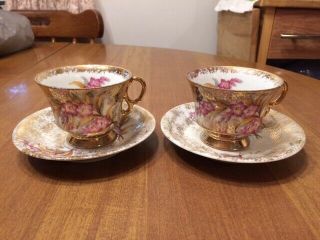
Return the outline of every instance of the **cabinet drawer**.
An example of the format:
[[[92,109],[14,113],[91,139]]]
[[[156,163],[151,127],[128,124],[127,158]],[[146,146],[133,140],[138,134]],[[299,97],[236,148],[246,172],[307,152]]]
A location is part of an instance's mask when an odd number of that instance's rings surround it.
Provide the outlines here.
[[[268,58],[279,59],[279,58],[296,59],[320,59],[320,9],[277,9],[275,15],[272,32],[268,53]]]

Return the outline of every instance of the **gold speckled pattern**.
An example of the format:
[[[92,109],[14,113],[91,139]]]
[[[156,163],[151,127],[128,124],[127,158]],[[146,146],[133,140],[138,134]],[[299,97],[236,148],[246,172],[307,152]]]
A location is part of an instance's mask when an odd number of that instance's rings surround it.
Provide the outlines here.
[[[131,148],[143,141],[151,135],[155,128],[155,120],[152,114],[140,106],[134,106],[133,110],[128,117],[126,121],[121,128],[121,137],[118,137],[115,142],[105,147],[94,149],[79,149],[72,146],[67,142],[68,133],[60,129],[55,123],[51,108],[46,108],[36,112],[28,116],[17,125],[13,132],[12,137],[14,145],[22,152],[33,157],[49,160],[72,161],[79,161],[96,159],[101,158],[106,158]]]
[[[194,110],[194,103],[186,103],[178,106],[168,111],[163,117],[161,121],[161,128],[165,136],[172,142],[178,146],[190,152],[212,159],[236,163],[263,163],[281,160],[289,157],[300,151],[304,146],[306,139],[304,131],[297,123],[285,115],[273,110],[265,117],[264,121],[265,127],[260,134],[261,138],[257,138],[254,136],[250,137],[251,145],[245,150],[236,152],[222,151],[213,148],[207,145],[200,139],[204,131],[190,116]]]

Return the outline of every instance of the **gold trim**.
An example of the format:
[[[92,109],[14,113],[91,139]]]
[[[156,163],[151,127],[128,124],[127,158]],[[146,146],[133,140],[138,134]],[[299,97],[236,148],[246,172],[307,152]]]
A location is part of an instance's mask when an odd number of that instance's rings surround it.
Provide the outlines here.
[[[127,105],[127,109],[121,109],[122,115],[124,117],[128,115],[132,110],[133,105],[141,101],[146,91],[146,84],[144,80],[140,77],[134,76],[129,80],[129,84],[126,87],[126,92],[124,97],[124,101],[125,101]],[[130,99],[128,92],[128,90],[130,86],[134,81],[136,81],[141,84],[141,91],[139,95],[136,99]]]
[[[116,140],[117,136],[113,131],[110,131],[110,132],[101,136],[94,137],[90,137],[84,138],[85,137],[80,138],[70,135],[67,138],[67,139],[69,143],[77,148],[92,149],[94,149],[106,146],[112,143]]]
[[[221,150],[226,151],[239,151],[244,150],[249,147],[250,141],[248,137],[246,137],[245,138],[230,140],[232,139],[227,140],[225,139],[220,139],[206,133],[204,133],[200,135],[200,138],[204,143],[210,147]]]
[[[125,77],[125,73],[129,74],[128,75],[125,79],[125,80],[119,83],[109,85],[96,88],[90,88],[93,89],[102,89],[123,84],[128,81],[132,78],[132,73],[128,70],[124,68],[116,66],[108,65],[88,64],[86,65],[74,65],[59,67],[48,70],[43,71],[37,74],[35,78],[35,82],[39,85],[47,88],[65,90],[70,90],[85,91],[89,89],[83,88],[85,89],[79,88],[64,88],[52,86],[49,86],[42,83],[43,80],[48,77],[54,75],[63,73],[74,69],[75,70],[79,70],[76,72],[84,72],[90,70],[97,71],[95,72],[113,70],[113,72],[119,73],[123,76]]]
[[[286,81],[284,79],[284,84],[282,85],[283,89],[281,95],[274,101],[268,104],[271,106],[274,106],[280,104],[278,103],[282,102],[286,95],[288,91],[288,85]]]
[[[137,102],[141,101],[146,91],[146,84],[145,82],[141,77],[133,76],[130,80],[129,84],[126,90],[126,94],[125,98],[132,104],[136,104]],[[128,91],[130,84],[134,82],[135,81],[136,81],[141,84],[141,91],[139,95],[136,99],[133,100],[129,98]]]
[[[186,78],[188,80],[190,84],[202,87],[209,89],[213,89],[218,90],[224,92],[228,92],[247,93],[253,93],[267,91],[272,91],[276,89],[284,87],[283,86],[283,84],[287,84],[284,79],[275,74],[262,70],[253,68],[234,66],[208,66],[210,67],[205,67],[196,69],[193,71],[187,73]],[[195,73],[200,72],[203,70],[209,70],[211,69],[219,69],[238,70],[250,70],[256,72],[264,73],[267,76],[269,76],[282,82],[279,86],[272,88],[257,90],[237,90],[221,89],[214,86],[209,86],[196,83],[193,81],[191,76],[197,74]]]

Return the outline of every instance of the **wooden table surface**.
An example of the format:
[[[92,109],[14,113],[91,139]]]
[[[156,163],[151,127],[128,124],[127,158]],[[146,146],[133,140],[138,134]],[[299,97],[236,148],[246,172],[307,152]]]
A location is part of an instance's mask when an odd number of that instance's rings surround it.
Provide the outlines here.
[[[55,53],[70,44],[68,43],[61,43],[63,42],[52,44],[38,42],[30,49],[28,49],[18,52],[6,57],[0,57],[0,78],[5,77],[13,77],[27,70]]]
[[[0,155],[0,239],[164,239],[320,239],[320,120],[320,81],[283,70],[234,60],[219,58],[211,55],[163,49],[92,44],[78,44],[67,46],[35,63],[34,66],[17,73],[10,81],[0,81],[0,114],[1,118]],[[105,160],[92,163],[71,163],[48,161],[31,158],[19,152],[12,143],[11,138],[12,131],[18,122],[32,112],[48,106],[45,96],[33,81],[35,74],[40,71],[58,66],[88,63],[117,65],[129,68],[134,74],[144,78],[148,86],[147,93],[140,105],[152,112],[157,120],[156,130],[146,141],[127,151]],[[160,129],[159,123],[163,114],[176,105],[192,101],[192,93],[185,77],[187,72],[200,67],[211,65],[236,65],[261,68],[278,74],[289,82],[289,91],[285,101],[275,109],[288,115],[300,124],[306,132],[307,142],[303,150],[288,159],[273,163],[254,165],[232,164],[206,159],[178,148],[165,138]],[[18,53],[9,57],[0,63],[0,69],[4,69],[6,64],[17,64],[17,59],[21,59]]]

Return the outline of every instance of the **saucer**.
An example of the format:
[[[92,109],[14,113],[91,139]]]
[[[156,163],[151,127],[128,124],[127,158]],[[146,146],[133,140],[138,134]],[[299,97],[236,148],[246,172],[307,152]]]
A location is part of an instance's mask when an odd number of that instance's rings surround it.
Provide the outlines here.
[[[186,103],[178,106],[168,111],[163,117],[161,121],[161,128],[163,133],[171,142],[184,149],[195,154],[216,160],[235,163],[263,163],[277,161],[290,157],[300,151],[304,146],[306,139],[304,131],[296,122],[285,115],[271,109],[268,114],[264,119],[264,123],[265,127],[259,134],[260,137],[250,136],[250,144],[248,148],[244,150],[236,152],[223,151],[215,149],[205,144],[201,139],[204,131],[191,117],[194,110],[194,103]]]
[[[14,145],[22,152],[33,157],[47,160],[68,161],[91,161],[110,157],[135,146],[143,141],[151,135],[155,128],[155,120],[153,115],[145,109],[136,105],[135,105],[132,111],[121,128],[121,135],[111,144],[104,147],[93,149],[82,149],[74,147],[68,143],[68,133],[59,128],[55,123],[51,108],[46,108],[38,111],[24,118],[16,127],[13,132],[12,137]]]

